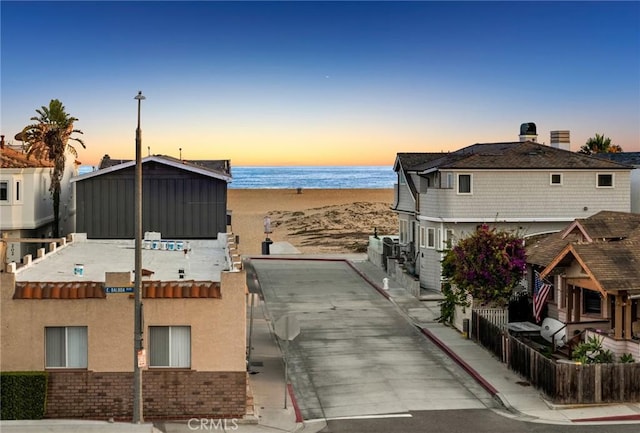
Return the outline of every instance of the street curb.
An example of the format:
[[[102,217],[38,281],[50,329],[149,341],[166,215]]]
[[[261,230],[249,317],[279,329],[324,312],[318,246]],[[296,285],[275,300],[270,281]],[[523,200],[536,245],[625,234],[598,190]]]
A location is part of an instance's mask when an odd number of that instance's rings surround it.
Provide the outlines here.
[[[296,419],[296,423],[302,423],[304,420],[296,399],[292,384],[288,383],[290,384],[287,384],[287,389],[291,400],[295,415]]]
[[[505,407],[509,408],[510,404],[500,395],[499,391],[495,388],[465,361],[461,358],[444,343],[430,331],[428,329],[418,326],[421,332],[431,340],[441,350],[445,353],[461,367],[488,392],[494,397],[495,397],[501,402],[506,402]]]

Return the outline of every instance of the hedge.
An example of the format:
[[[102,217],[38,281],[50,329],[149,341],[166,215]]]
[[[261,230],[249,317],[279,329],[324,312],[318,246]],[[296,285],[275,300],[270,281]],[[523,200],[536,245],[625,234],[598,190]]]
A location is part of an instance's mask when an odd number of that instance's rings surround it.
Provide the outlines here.
[[[5,420],[30,419],[43,419],[46,406],[47,380],[47,372],[2,372],[0,375],[0,399],[1,415],[0,419]]]

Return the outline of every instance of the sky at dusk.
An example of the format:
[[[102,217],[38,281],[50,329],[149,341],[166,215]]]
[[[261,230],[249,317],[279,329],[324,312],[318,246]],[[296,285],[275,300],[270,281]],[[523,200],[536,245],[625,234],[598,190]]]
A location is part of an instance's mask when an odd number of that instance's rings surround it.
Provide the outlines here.
[[[640,2],[209,2],[82,2],[1,1],[1,131],[9,142],[51,98],[61,100],[84,134],[87,150],[79,149],[79,161],[94,166],[105,153],[114,158],[134,158],[137,103],[133,98],[140,89],[147,98],[142,104],[142,153],[164,154],[189,159],[230,159],[233,165],[392,165],[397,152],[429,152],[454,150],[478,142],[517,141],[520,123],[536,122],[540,141],[548,144],[550,130],[570,130],[573,151],[596,133],[605,134],[626,151],[640,151]]]

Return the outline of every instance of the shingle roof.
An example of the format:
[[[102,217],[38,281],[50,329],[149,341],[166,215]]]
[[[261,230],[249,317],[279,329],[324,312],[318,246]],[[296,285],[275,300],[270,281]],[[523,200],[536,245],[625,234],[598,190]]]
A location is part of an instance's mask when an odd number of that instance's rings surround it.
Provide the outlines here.
[[[443,157],[447,153],[440,152],[434,153],[424,152],[422,153],[398,153],[397,158],[396,165],[399,163],[405,171],[419,171],[423,165],[429,162]]]
[[[0,168],[27,168],[50,167],[54,166],[53,162],[46,160],[40,160],[33,157],[27,158],[26,154],[10,148],[6,146],[0,148]]]
[[[527,246],[527,259],[529,263],[546,266],[569,244],[581,241],[582,237],[577,235],[576,230],[580,227],[592,240],[606,240],[625,239],[630,240],[632,236],[640,236],[638,232],[640,228],[640,214],[609,211],[602,211],[587,218],[581,218],[568,225],[566,229],[548,236]],[[614,242],[610,244],[624,246],[626,243]],[[584,245],[594,245],[590,243]],[[576,228],[570,231],[572,227]]]
[[[153,163],[157,163],[177,168],[181,170],[188,171],[227,182],[231,182],[231,177],[228,171],[222,171],[211,168],[213,162],[206,160],[207,164],[199,164],[163,155],[155,155],[142,158],[142,164]],[[105,168],[91,172],[72,178],[71,182],[75,182],[80,181],[135,166],[135,161],[129,160],[118,164],[109,166]],[[228,162],[225,166],[224,161],[220,163],[228,168]]]
[[[594,154],[593,156],[601,159],[605,159],[628,165],[640,166],[640,152],[620,152],[618,153],[608,153]]]
[[[98,282],[82,281],[84,282],[16,282],[13,299],[101,299],[106,298],[104,283]],[[148,299],[171,298],[221,298],[220,282],[216,282],[188,280],[184,281],[142,281],[142,297]],[[116,294],[111,296],[121,296]]]
[[[514,142],[475,144],[445,155],[426,164],[423,170],[436,169],[512,169],[516,168],[525,169],[591,169],[614,170],[628,170],[632,167],[614,162],[537,143],[528,141],[524,142]]]
[[[588,218],[578,219],[562,232],[556,233],[527,248],[527,262],[547,267],[555,263],[566,265],[570,262],[571,257],[578,256],[604,290],[610,292],[615,292],[619,290],[640,290],[640,214],[607,211],[603,211]],[[581,240],[580,232],[585,234],[593,240],[587,243]]]
[[[166,159],[203,168],[210,170],[215,171],[229,175],[230,173],[230,167],[229,160],[182,160],[164,155],[155,155]],[[103,169],[130,162],[133,160],[127,159],[113,159],[108,156],[110,155],[104,155],[100,162],[98,169]]]
[[[591,272],[602,288],[609,292],[621,290],[640,290],[640,230],[634,230],[628,239],[622,241],[596,242],[585,244],[574,244],[573,249]]]

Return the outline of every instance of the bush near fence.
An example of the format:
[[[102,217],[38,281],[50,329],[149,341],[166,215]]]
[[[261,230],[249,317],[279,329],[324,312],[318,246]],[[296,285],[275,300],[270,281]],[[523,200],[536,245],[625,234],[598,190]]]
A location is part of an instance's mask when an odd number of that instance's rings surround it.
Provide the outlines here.
[[[47,372],[4,372],[0,374],[0,400],[1,414],[0,419],[5,420],[34,419],[42,419],[45,413],[47,384]]]
[[[486,318],[474,311],[472,316],[473,324],[471,338],[479,344],[486,348],[511,369],[530,382],[532,386],[541,391],[554,403],[563,404],[614,403],[621,402],[640,402],[640,363],[591,364],[587,365],[559,363],[546,357],[541,353],[509,334],[502,326],[496,325]]]

